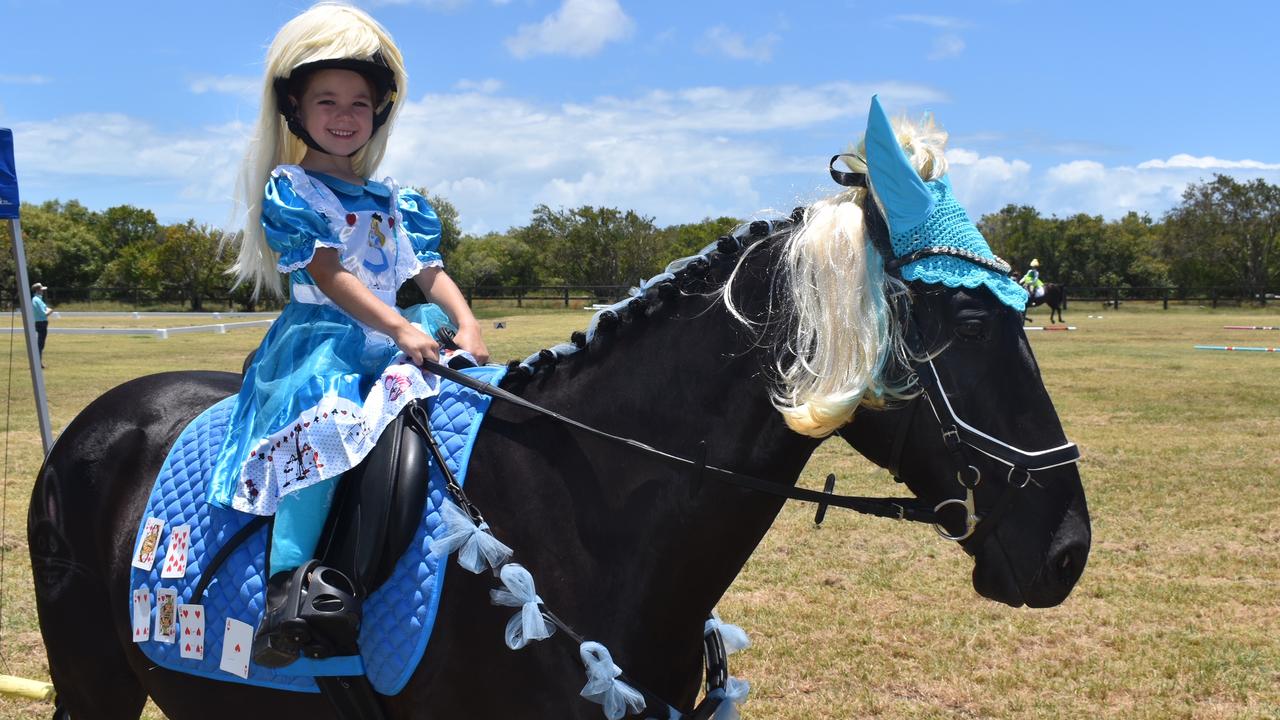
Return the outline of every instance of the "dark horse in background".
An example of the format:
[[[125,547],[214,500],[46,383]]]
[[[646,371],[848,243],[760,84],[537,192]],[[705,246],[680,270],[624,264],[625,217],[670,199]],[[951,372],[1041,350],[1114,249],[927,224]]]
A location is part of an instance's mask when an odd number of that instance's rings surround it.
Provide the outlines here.
[[[1054,321],[1055,313],[1058,318],[1056,322],[1065,322],[1062,315],[1062,311],[1067,305],[1067,298],[1064,286],[1054,283],[1045,283],[1043,287],[1043,294],[1038,296],[1029,296],[1027,303],[1027,312],[1024,312],[1024,321],[1030,321],[1028,313],[1031,308],[1046,304],[1051,308],[1050,321],[1051,325]]]
[[[1011,606],[1051,607],[1065,600],[1083,570],[1090,543],[1089,512],[1075,463],[1032,469],[1000,458],[1000,447],[1061,448],[1068,445],[1016,312],[986,290],[895,281],[881,266],[889,245],[885,221],[863,193],[856,204],[866,209],[864,252],[826,254],[850,265],[865,287],[816,285],[815,296],[838,300],[863,292],[884,311],[879,324],[850,329],[788,309],[792,289],[814,279],[796,277],[796,223],[756,223],[649,285],[625,306],[601,313],[589,336],[575,333],[576,353],[550,353],[509,373],[500,387],[568,417],[683,458],[705,457],[705,465],[767,479],[768,487],[790,491],[820,439],[791,430],[776,407],[780,365],[799,354],[818,362],[795,334],[801,323],[824,333],[840,364],[870,356],[868,384],[903,388],[902,400],[870,400],[851,418],[836,420],[839,435],[870,460],[893,471],[925,506],[965,504],[978,530],[958,543],[973,559],[972,585],[979,594]],[[703,623],[778,515],[785,498],[682,471],[655,455],[621,447],[519,407],[495,402],[476,443],[465,489],[500,539],[516,550],[515,559],[534,573],[544,604],[586,636],[607,646],[627,675],[683,711],[691,708],[701,688]],[[66,428],[40,472],[29,513],[29,536],[39,615],[61,718],[137,718],[149,695],[171,719],[335,717],[323,697],[226,683],[154,668],[130,638],[129,569],[135,534],[156,474],[180,430],[203,409],[238,390],[240,376],[216,371],[151,375],[126,383],[95,400]],[[577,696],[584,678],[577,645],[555,637],[513,652],[501,640],[511,610],[490,605],[493,578],[454,569],[445,586],[432,641],[403,693],[380,699],[389,718],[600,718],[601,710]],[[911,350],[874,356],[867,351],[905,337]],[[964,535],[964,518],[942,522],[952,535]],[[667,717],[666,708],[650,708],[638,717]]]

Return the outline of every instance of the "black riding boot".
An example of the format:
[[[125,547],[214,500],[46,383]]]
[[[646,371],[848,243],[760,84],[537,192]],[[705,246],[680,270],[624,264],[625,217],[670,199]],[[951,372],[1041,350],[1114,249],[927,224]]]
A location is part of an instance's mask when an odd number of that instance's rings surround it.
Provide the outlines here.
[[[296,569],[277,573],[269,578],[265,594],[265,607],[262,620],[255,633],[252,650],[253,663],[274,669],[290,664],[302,656],[318,659],[340,655],[351,655],[358,652],[358,633],[361,620],[361,601],[353,583],[339,571],[321,565],[314,559]]]

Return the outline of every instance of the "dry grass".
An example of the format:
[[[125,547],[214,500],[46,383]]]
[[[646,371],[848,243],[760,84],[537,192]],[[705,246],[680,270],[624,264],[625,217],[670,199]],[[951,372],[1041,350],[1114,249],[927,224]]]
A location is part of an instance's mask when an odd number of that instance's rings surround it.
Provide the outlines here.
[[[810,506],[788,506],[721,604],[722,615],[750,631],[755,646],[732,659],[733,672],[754,684],[746,718],[1280,718],[1280,369],[1280,354],[1194,351],[1192,344],[1280,345],[1280,332],[1224,331],[1222,324],[1277,325],[1275,312],[1181,309],[1166,311],[1132,306],[1091,320],[1087,308],[1069,308],[1077,333],[1032,333],[1031,340],[1068,433],[1085,451],[1081,467],[1092,513],[1095,545],[1081,584],[1063,606],[1047,610],[1014,610],[982,600],[970,589],[967,557],[926,528],[830,512],[824,528],[814,529]],[[50,336],[47,378],[55,430],[65,425],[91,398],[125,379],[159,370],[202,368],[235,370],[263,333],[255,329],[174,338]],[[13,364],[4,500],[3,673],[47,678],[33,604],[24,530],[26,501],[41,455],[20,339]],[[486,331],[495,358],[521,357],[586,325],[588,313],[565,311],[510,316],[505,329]],[[892,493],[888,477],[833,442],[817,453],[801,482],[815,488],[830,470],[841,476],[840,491]],[[49,704],[7,699],[0,702],[0,718],[48,717]]]

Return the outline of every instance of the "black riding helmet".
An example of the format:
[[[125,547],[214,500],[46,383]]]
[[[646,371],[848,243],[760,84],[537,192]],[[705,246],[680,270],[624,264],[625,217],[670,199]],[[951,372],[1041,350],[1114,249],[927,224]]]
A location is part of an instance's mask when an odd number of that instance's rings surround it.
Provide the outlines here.
[[[374,134],[387,121],[393,108],[397,92],[394,72],[388,67],[381,53],[377,52],[369,59],[341,58],[316,61],[300,65],[292,70],[289,76],[276,78],[273,83],[278,111],[285,117],[289,130],[309,147],[320,152],[326,152],[307,132],[298,118],[297,104],[292,98],[301,97],[308,79],[317,71],[328,69],[340,69],[354,71],[365,77],[374,89],[375,101],[373,128]]]

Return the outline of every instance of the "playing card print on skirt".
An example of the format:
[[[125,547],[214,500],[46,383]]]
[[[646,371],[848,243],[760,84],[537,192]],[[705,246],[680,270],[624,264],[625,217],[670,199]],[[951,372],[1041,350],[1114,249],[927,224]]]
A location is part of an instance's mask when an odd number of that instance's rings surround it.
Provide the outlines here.
[[[360,403],[338,395],[326,395],[315,405],[301,410],[293,422],[259,442],[245,457],[240,468],[239,482],[231,499],[233,509],[259,515],[273,515],[280,497],[351,469],[371,451],[381,433],[410,401],[432,397],[438,391],[438,380],[433,376],[426,376],[413,364],[397,363],[386,368]]]
[[[360,637],[361,658],[318,662],[302,660],[276,671],[249,663],[246,677],[238,675],[243,665],[230,662],[235,658],[233,641],[227,669],[222,669],[228,619],[255,628],[263,608],[267,530],[264,525],[231,551],[210,581],[200,604],[192,596],[212,557],[255,516],[206,503],[207,480],[230,421],[232,397],[203,412],[183,432],[170,451],[139,522],[139,534],[159,522],[166,528],[156,541],[157,549],[169,546],[173,527],[189,526],[185,575],[177,579],[160,578],[164,565],[158,558],[150,569],[133,568],[131,587],[144,590],[145,605],[138,605],[148,639],[138,641],[142,652],[159,667],[218,680],[302,692],[319,692],[312,675],[349,674],[352,667],[363,666],[376,692],[390,695],[400,691],[425,651],[434,622],[447,562],[429,556],[430,540],[445,533],[438,511],[447,494],[440,474],[433,466],[428,481],[428,498],[423,518],[405,556],[400,559],[389,581],[366,598]],[[465,483],[468,457],[490,399],[455,384],[442,381],[439,394],[427,405],[436,439],[459,481]],[[156,594],[162,588],[176,588],[178,643],[157,642],[153,635]],[[485,367],[464,371],[479,381],[498,384],[506,368]]]

